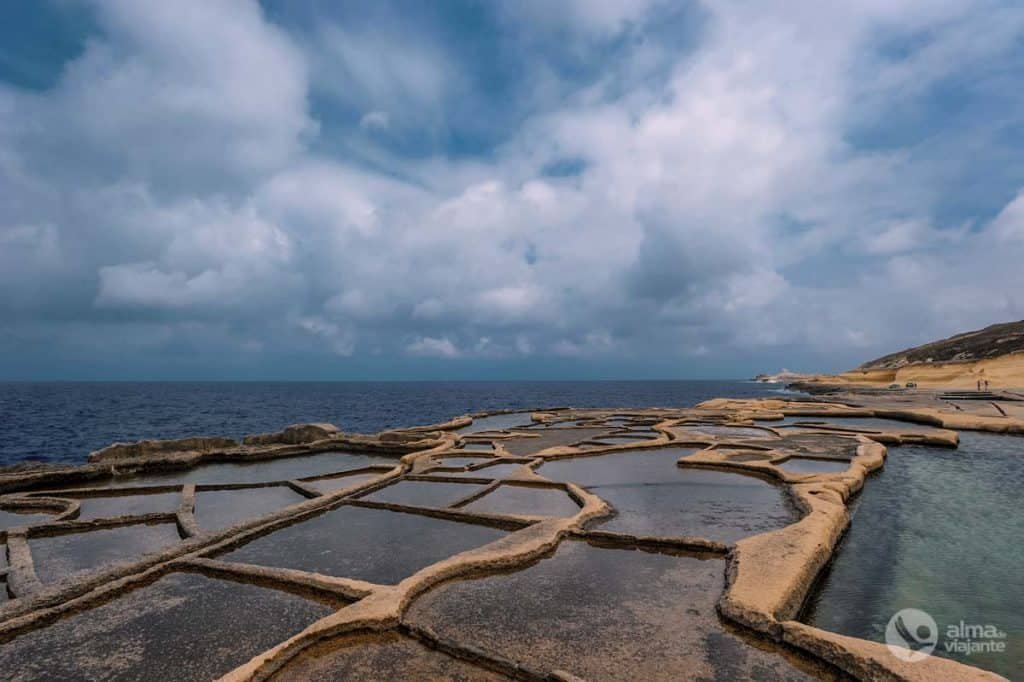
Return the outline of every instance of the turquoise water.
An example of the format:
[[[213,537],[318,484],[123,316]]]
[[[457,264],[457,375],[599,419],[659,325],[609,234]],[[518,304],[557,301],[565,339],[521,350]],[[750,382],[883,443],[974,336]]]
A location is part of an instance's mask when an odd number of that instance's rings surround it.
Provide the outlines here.
[[[1014,680],[1024,676],[1024,541],[1024,438],[961,431],[961,444],[958,450],[922,447],[890,448],[886,467],[869,479],[855,506],[853,524],[837,553],[831,567],[808,606],[805,621],[844,634],[883,642],[887,621],[898,610],[910,607],[925,610],[935,619],[942,635],[935,653],[997,672]],[[993,625],[1005,633],[1006,652],[956,653],[945,651],[947,626],[959,623]]]

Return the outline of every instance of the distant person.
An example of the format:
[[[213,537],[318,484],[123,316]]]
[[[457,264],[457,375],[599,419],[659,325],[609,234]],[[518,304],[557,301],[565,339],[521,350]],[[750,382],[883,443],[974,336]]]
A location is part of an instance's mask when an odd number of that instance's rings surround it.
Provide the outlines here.
[[[987,392],[989,389],[989,380],[985,379],[987,380],[984,380],[984,388]]]
[[[982,381],[983,380],[979,379],[977,381],[977,390],[979,393],[982,389]]]

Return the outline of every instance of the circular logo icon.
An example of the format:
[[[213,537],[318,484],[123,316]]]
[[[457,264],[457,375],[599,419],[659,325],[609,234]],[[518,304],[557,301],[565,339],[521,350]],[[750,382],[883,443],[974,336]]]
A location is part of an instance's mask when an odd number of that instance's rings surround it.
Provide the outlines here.
[[[904,661],[911,662],[918,662],[928,657],[938,644],[938,627],[934,619],[927,613],[919,609],[907,608],[896,613],[889,621],[886,628],[885,636],[888,647],[894,656]]]

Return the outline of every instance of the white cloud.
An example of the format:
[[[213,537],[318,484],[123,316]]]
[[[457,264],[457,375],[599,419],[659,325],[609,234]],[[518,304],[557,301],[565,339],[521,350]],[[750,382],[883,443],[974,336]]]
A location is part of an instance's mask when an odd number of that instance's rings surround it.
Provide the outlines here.
[[[452,64],[442,46],[414,35],[390,33],[375,26],[363,30],[332,23],[323,23],[311,46],[311,58],[318,86],[335,99],[368,112],[360,121],[364,127],[377,130],[409,124],[415,118],[426,119],[434,125],[442,125],[445,96],[461,87],[460,70]]]
[[[374,130],[379,131],[388,129],[390,125],[390,117],[388,113],[384,111],[376,110],[366,113],[360,120],[360,127],[369,130]]]
[[[103,30],[49,92],[33,93],[0,88],[0,254],[3,311],[87,322],[92,314],[144,320],[174,320],[172,336],[187,324],[223,326],[217,340],[267,352],[311,343],[338,357],[372,353],[430,358],[596,358],[716,356],[780,346],[839,354],[885,347],[1021,314],[1024,194],[1009,199],[995,219],[942,221],[936,177],[946,174],[899,147],[858,150],[845,133],[863,99],[876,112],[910,84],[940,80],[954,68],[945,57],[962,49],[968,64],[982,64],[1008,45],[1019,15],[1005,16],[995,44],[972,47],[960,22],[976,27],[991,20],[926,2],[869,3],[858,6],[705,2],[710,19],[698,50],[679,54],[660,80],[639,65],[588,85],[531,116],[496,149],[471,160],[380,157],[383,168],[357,167],[346,152],[327,153],[312,145],[318,126],[310,113],[310,73],[351,109],[363,130],[396,132],[422,116],[430,129],[466,93],[469,64],[457,64],[435,39],[326,27],[304,51],[265,18],[255,2],[146,5],[124,1],[99,4]],[[575,26],[585,41],[640,27],[658,4],[640,2],[508,4],[506,19],[553,28]],[[931,35],[932,42],[913,58],[886,61],[866,57],[879,29],[892,28]],[[542,170],[569,158],[579,171],[551,178]],[[623,60],[650,58],[627,50]],[[863,76],[877,65],[878,82]]]
[[[410,355],[422,357],[441,358],[449,359],[458,357],[460,353],[458,349],[452,341],[446,337],[439,338],[427,337],[420,337],[410,342],[406,347],[406,352]]]
[[[1024,241],[1024,189],[1022,189],[999,213],[992,222],[990,229],[999,241]]]
[[[275,281],[260,281],[242,266],[228,263],[218,269],[206,269],[190,274],[180,270],[166,270],[151,261],[104,266],[99,269],[99,283],[95,303],[97,308],[151,309],[155,311],[175,309],[205,318],[209,309],[228,311],[235,315],[254,314],[269,302],[280,303],[273,298],[282,292],[270,290],[280,284]]]
[[[889,254],[913,250],[920,247],[927,240],[931,230],[930,226],[918,220],[900,220],[884,226],[881,232],[868,236],[865,240],[865,248],[869,253],[880,254]]]
[[[481,318],[499,321],[513,321],[531,317],[531,315],[539,312],[538,307],[542,305],[542,295],[538,288],[533,286],[504,286],[484,291],[478,294],[476,304]]]
[[[334,354],[347,357],[354,353],[356,346],[355,334],[351,330],[342,328],[336,324],[320,317],[305,317],[298,320],[299,327],[310,334],[322,339],[327,343]]]
[[[25,132],[36,160],[49,153],[77,171],[87,177],[104,174],[145,178],[159,184],[162,189],[180,188],[198,192],[239,173],[250,177],[277,169],[301,151],[303,138],[317,129],[306,110],[307,74],[301,54],[280,32],[264,21],[257,5],[251,2],[207,2],[196,0],[146,5],[128,0],[102,0],[96,3],[97,15],[109,38],[87,42],[84,53],[66,68],[56,89],[43,97],[24,97],[12,114],[33,122]]]

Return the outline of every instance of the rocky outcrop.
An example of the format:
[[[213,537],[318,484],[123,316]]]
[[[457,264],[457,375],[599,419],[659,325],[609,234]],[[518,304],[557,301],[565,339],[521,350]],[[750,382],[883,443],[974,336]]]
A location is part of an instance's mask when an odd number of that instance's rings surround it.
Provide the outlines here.
[[[132,443],[114,443],[99,450],[90,453],[88,458],[89,462],[103,462],[122,459],[137,459],[158,454],[163,454],[181,452],[199,452],[204,453],[236,447],[239,443],[234,439],[223,437],[192,437],[188,438],[163,440],[145,440]]]
[[[437,431],[413,431],[388,431],[382,432],[377,436],[381,442],[390,443],[407,443],[416,442],[425,439],[433,439],[440,438],[441,433]]]
[[[243,444],[248,446],[259,445],[277,445],[281,444],[292,445],[310,443],[338,436],[341,432],[335,425],[327,423],[308,423],[292,425],[276,432],[246,436],[243,440]]]
[[[810,375],[791,371],[787,369],[783,369],[779,372],[774,374],[759,374],[754,377],[753,380],[760,383],[787,383],[807,379]]]
[[[444,431],[451,431],[468,426],[473,423],[473,417],[469,415],[463,415],[446,421],[429,425],[409,427],[401,430],[405,432]]]

